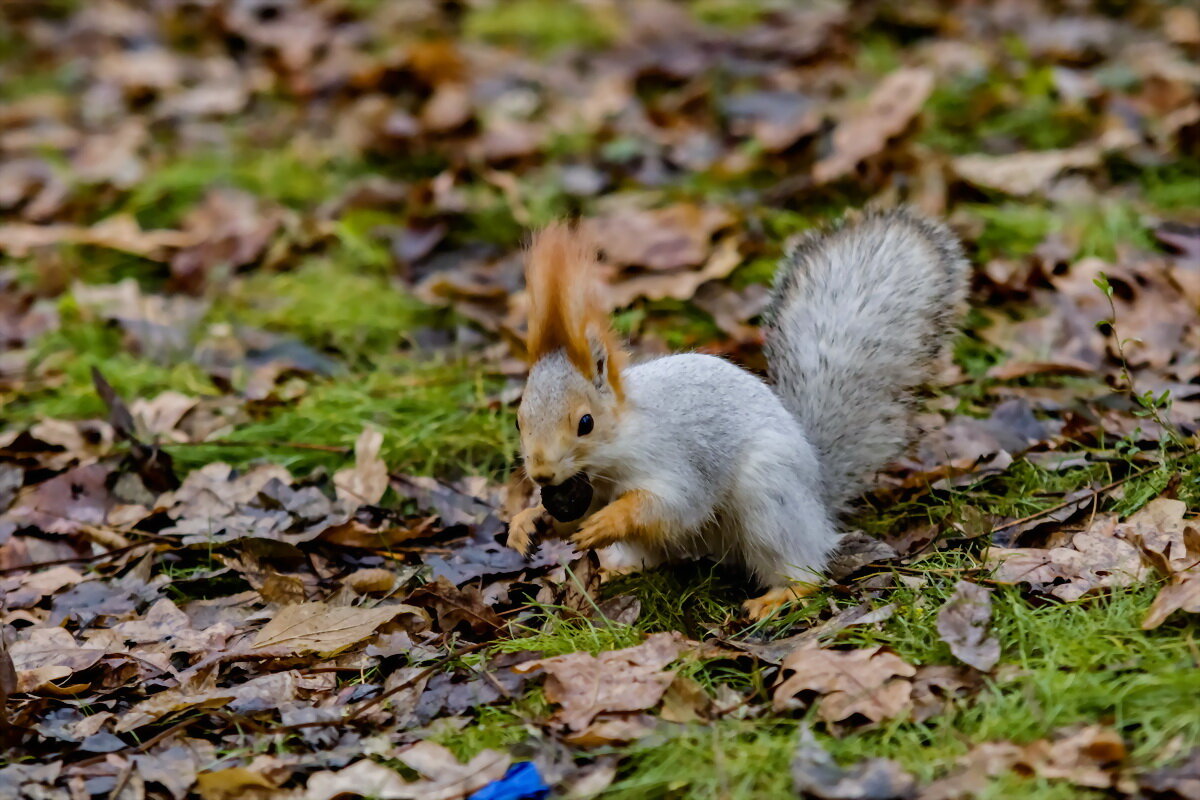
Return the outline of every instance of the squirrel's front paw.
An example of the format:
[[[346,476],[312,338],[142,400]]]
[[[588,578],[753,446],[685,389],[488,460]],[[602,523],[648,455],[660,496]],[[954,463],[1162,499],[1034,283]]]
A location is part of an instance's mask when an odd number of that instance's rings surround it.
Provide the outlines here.
[[[603,548],[613,544],[625,538],[627,531],[627,526],[623,515],[615,512],[610,506],[601,509],[583,522],[579,529],[570,539],[576,548],[582,550]]]
[[[527,555],[533,538],[537,531],[538,525],[544,514],[543,508],[537,507],[519,511],[509,524],[509,530],[506,545],[523,555]]]

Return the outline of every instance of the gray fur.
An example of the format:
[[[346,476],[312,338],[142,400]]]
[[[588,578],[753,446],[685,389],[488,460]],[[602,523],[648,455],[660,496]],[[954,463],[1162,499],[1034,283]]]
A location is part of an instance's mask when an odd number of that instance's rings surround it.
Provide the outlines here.
[[[860,222],[803,237],[785,258],[767,314],[766,352],[772,375],[782,400],[800,422],[822,463],[822,495],[831,508],[841,511],[862,489],[875,472],[899,454],[909,442],[914,389],[931,378],[965,304],[969,266],[958,241],[946,227],[903,209],[866,215]]]

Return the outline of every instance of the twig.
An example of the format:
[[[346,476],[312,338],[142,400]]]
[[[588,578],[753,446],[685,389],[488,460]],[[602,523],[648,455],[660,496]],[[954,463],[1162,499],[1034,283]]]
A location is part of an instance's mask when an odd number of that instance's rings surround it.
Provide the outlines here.
[[[142,547],[146,547],[151,544],[143,541],[125,547],[89,556],[83,556],[37,562],[18,566],[0,568],[0,575],[67,564],[98,561],[117,556],[129,551]]]

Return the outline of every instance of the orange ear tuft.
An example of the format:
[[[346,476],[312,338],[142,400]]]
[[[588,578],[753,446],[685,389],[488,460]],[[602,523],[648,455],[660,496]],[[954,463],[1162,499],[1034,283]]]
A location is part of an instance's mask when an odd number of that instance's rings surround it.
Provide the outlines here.
[[[603,348],[607,378],[616,393],[621,395],[620,372],[623,356],[599,296],[595,248],[577,228],[564,223],[554,223],[536,234],[527,256],[526,281],[529,300],[528,353],[532,363],[557,350],[564,350],[571,363],[589,380],[595,380],[597,373],[597,354],[592,351],[594,347]]]

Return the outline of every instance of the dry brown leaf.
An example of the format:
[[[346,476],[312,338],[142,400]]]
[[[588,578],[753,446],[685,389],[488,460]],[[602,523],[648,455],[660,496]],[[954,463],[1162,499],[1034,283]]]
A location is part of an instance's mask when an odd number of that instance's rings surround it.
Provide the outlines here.
[[[684,643],[678,633],[658,633],[650,636],[640,645],[593,656],[585,651],[525,663],[513,668],[520,672],[528,672],[537,668],[544,669],[549,676],[546,682],[546,698],[562,706],[554,717],[556,722],[575,732],[584,731],[598,713],[642,711],[656,706],[674,679],[674,673],[664,670],[678,655]]]
[[[1164,586],[1154,600],[1141,624],[1144,630],[1154,629],[1160,625],[1173,613],[1180,610],[1190,613],[1200,613],[1200,572]]]
[[[705,265],[698,271],[687,270],[639,275],[621,280],[609,287],[607,293],[609,301],[616,307],[623,307],[640,298],[651,300],[673,299],[686,300],[694,296],[697,290],[706,282],[727,277],[742,261],[738,240],[734,237],[728,237],[717,244]]]
[[[636,712],[632,713],[604,713],[597,716],[582,732],[569,732],[564,736],[564,740],[575,746],[587,748],[622,744],[639,739],[653,731],[655,726],[655,718],[645,713]]]
[[[392,590],[396,582],[396,573],[391,570],[383,568],[363,568],[355,571],[344,578],[343,583],[360,594],[383,594]]]
[[[1020,196],[1025,196],[1046,190],[1057,176],[1066,170],[1095,167],[1100,163],[1102,151],[1094,145],[1069,149],[1027,152],[996,156],[979,154],[958,157],[953,160],[952,166],[960,178],[978,186]]]
[[[390,605],[371,608],[329,606],[322,602],[312,602],[285,606],[261,629],[252,644],[253,648],[292,652],[297,654],[316,653],[327,656],[337,653],[371,636],[380,626],[401,614],[424,615],[421,610],[409,605]]]
[[[864,106],[839,123],[832,136],[832,152],[814,165],[812,178],[818,183],[826,183],[848,174],[862,161],[881,152],[889,140],[903,133],[920,111],[934,88],[935,75],[929,68],[901,68],[884,78],[867,99]]]
[[[379,455],[383,440],[382,433],[371,428],[364,428],[355,443],[355,466],[337,472],[333,479],[338,498],[355,506],[364,504],[375,505],[381,500],[389,485],[387,466]]]
[[[678,204],[651,210],[627,208],[582,222],[582,231],[603,250],[607,261],[617,265],[642,267],[653,270],[666,271],[691,268],[705,262],[710,252],[712,235],[733,223],[733,216],[719,207]]]
[[[844,721],[857,714],[873,722],[905,715],[911,708],[912,683],[908,680],[916,674],[915,668],[896,655],[879,647],[853,650],[832,650],[812,648],[800,648],[788,655],[781,665],[781,675],[791,672],[775,690],[773,704],[776,712],[804,704],[801,694],[813,692],[820,696],[819,716],[830,723]]]
[[[133,216],[121,215],[106,219],[90,227],[61,224],[39,225],[12,223],[0,225],[0,249],[16,257],[24,256],[34,249],[59,244],[81,244],[127,252],[154,260],[165,260],[169,250],[185,247],[195,243],[197,239],[194,233],[171,230],[142,230]]]
[[[958,771],[934,782],[922,791],[922,800],[953,800],[978,793],[988,785],[988,778],[1014,771],[1019,775],[1066,781],[1089,788],[1128,791],[1133,788],[1120,772],[1128,753],[1119,734],[1100,724],[1073,730],[1061,731],[1051,740],[1042,739],[1024,746],[1009,742],[989,742],[977,745],[960,760]]]
[[[1039,590],[1068,601],[1076,600],[1093,590],[1126,586],[1143,580],[1148,573],[1138,548],[1122,536],[1114,516],[1097,517],[1088,530],[1074,534],[1069,545],[1047,549],[1035,548],[993,548],[988,551],[988,564],[995,568],[994,579],[1003,583],[1029,583]]]
[[[465,764],[460,763],[447,748],[429,741],[421,741],[395,755],[399,760],[422,775],[424,779],[408,782],[398,772],[368,760],[361,760],[341,770],[314,773],[308,780],[303,800],[331,800],[344,795],[370,797],[379,800],[459,800],[504,776],[511,760],[508,755],[484,749]]]
[[[1000,657],[1000,643],[989,631],[992,606],[990,590],[968,581],[958,581],[954,593],[938,612],[937,627],[940,638],[950,646],[952,652],[957,658],[983,672],[991,671]]]
[[[273,793],[276,785],[258,772],[244,767],[233,767],[211,772],[198,774],[195,790],[204,800],[239,800],[256,797],[258,792]]]
[[[93,666],[106,654],[104,649],[80,647],[68,630],[56,627],[30,629],[27,638],[14,642],[9,648],[17,679],[17,692],[33,692],[51,683]]]

